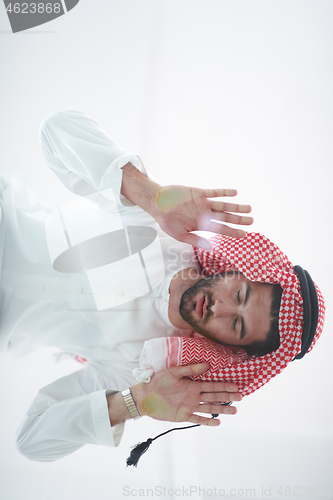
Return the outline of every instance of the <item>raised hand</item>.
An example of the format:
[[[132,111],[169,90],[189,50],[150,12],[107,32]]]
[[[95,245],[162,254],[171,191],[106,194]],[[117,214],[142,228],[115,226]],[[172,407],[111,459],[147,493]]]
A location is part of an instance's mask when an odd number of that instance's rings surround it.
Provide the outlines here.
[[[196,376],[203,373],[209,369],[209,363],[201,363],[184,366],[178,366],[163,370],[154,374],[149,383],[141,383],[130,388],[140,415],[145,415],[158,420],[174,422],[189,422],[203,425],[216,426],[220,424],[219,420],[198,415],[195,413],[220,414],[236,414],[237,408],[230,406],[219,406],[220,403],[231,401],[239,401],[243,398],[237,391],[237,387],[234,383],[222,382],[204,382],[191,380],[187,377]]]
[[[227,197],[232,197],[237,195],[237,191],[233,189],[204,189],[181,186],[167,186],[157,188],[151,200],[151,206],[148,212],[155,218],[162,230],[175,239],[210,251],[212,248],[208,240],[198,235],[193,233],[193,231],[208,231],[237,238],[241,238],[246,235],[245,231],[232,228],[222,222],[244,225],[249,225],[253,223],[253,218],[235,214],[240,213],[249,213],[252,208],[248,205],[240,205],[222,201],[213,200],[210,198]]]
[[[253,218],[236,214],[250,213],[251,209],[250,205],[240,205],[211,199],[211,198],[230,197],[237,195],[237,191],[233,189],[204,189],[173,185],[162,187],[148,178],[129,163],[122,167],[123,175],[121,193],[128,199],[142,208],[154,218],[162,229],[170,236],[179,241],[209,250],[213,249],[207,239],[193,233],[193,231],[208,231],[237,238],[241,238],[246,235],[245,231],[231,228],[222,223],[248,225],[253,223]]]

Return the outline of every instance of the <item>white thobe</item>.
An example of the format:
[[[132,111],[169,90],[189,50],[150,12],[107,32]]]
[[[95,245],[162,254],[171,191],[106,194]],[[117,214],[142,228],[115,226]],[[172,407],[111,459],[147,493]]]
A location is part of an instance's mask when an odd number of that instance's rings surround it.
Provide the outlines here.
[[[18,176],[0,175],[0,200],[2,211],[0,238],[0,257],[2,264],[0,283],[1,316],[0,331],[0,350],[20,355],[27,353],[39,346],[53,346],[86,358],[89,362],[87,366],[41,389],[28,410],[17,432],[17,445],[20,452],[32,460],[51,461],[65,456],[86,444],[118,446],[123,432],[124,423],[111,427],[108,411],[106,396],[136,383],[132,370],[137,367],[144,341],[158,337],[185,334],[173,326],[168,318],[169,288],[172,277],[183,268],[200,267],[192,247],[176,241],[164,233],[149,215],[121,195],[122,167],[130,162],[144,174],[148,175],[139,157],[121,150],[90,117],[76,111],[64,111],[51,114],[41,124],[40,135],[43,151],[49,166],[66,187],[76,194],[88,198],[88,206],[83,206],[83,219],[92,230],[108,217],[108,207],[116,205],[116,223],[126,228],[130,226],[153,228],[157,233],[152,252],[162,251],[164,264],[163,279],[151,277],[149,291],[138,291],[133,299],[110,306],[108,292],[104,294],[108,300],[102,304],[97,300],[96,283],[95,269],[85,272],[58,271],[55,257],[63,251],[64,234],[57,248],[57,231],[67,215],[64,207],[61,216],[54,208],[40,203],[27,181]],[[65,222],[67,243],[76,231],[73,222],[80,211],[74,203]],[[54,233],[52,242],[49,241],[50,231]]]

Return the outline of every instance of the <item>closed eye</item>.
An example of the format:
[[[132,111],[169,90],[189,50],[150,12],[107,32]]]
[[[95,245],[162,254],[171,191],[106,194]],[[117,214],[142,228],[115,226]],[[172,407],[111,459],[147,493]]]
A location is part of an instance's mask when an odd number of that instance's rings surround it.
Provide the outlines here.
[[[241,303],[240,296],[240,289],[237,294],[237,301],[239,305]]]

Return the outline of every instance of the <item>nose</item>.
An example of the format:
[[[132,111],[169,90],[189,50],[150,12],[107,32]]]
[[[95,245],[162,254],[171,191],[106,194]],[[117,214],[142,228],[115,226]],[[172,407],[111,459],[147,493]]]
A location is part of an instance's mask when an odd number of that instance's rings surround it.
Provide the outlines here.
[[[216,299],[214,303],[211,307],[211,311],[212,311],[215,317],[219,317],[234,313],[235,303],[233,306],[232,304],[227,302],[228,301],[222,301],[218,299]]]

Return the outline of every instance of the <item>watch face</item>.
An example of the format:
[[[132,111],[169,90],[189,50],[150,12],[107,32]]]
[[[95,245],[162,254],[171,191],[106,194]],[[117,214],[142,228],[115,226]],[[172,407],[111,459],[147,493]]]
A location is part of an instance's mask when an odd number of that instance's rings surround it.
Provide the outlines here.
[[[146,226],[124,226],[118,210],[116,200],[112,190],[108,189],[97,195],[92,195],[78,199],[65,205],[51,214],[46,221],[45,228],[49,253],[54,270],[61,273],[86,273],[96,305],[97,310],[103,310],[129,302],[150,292],[162,282],[165,276],[163,256],[157,232],[154,228]],[[103,195],[103,210],[98,203],[98,198]]]

